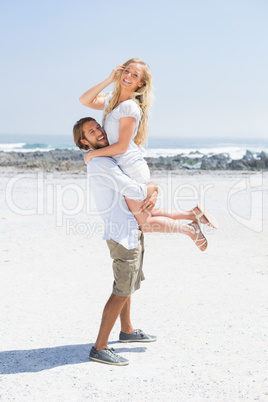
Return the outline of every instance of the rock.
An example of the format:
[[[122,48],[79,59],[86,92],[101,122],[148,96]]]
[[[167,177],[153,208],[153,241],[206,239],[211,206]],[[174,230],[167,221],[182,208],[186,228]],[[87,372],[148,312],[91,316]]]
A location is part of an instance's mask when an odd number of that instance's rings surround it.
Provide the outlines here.
[[[254,155],[251,151],[247,150],[246,149],[246,153],[243,157],[242,160],[245,161],[250,161],[254,159]]]
[[[266,169],[267,167],[268,169],[268,153],[267,153],[263,151],[260,153],[256,155],[261,159],[261,160],[264,164]]]
[[[229,169],[232,170],[248,170],[248,168],[243,161],[239,160],[232,160],[232,161],[229,165]]]
[[[266,167],[267,166],[263,160],[256,160],[256,170],[264,170]],[[268,160],[267,161],[268,163]]]
[[[55,151],[43,152],[39,151],[26,153],[18,152],[19,153],[11,152],[10,153],[2,152],[0,154],[0,167],[9,168],[11,167],[20,170],[39,170],[52,171],[56,170],[61,171],[73,171],[75,172],[86,171],[86,166],[84,163],[81,151],[67,150],[53,150]]]
[[[225,153],[206,155],[199,157],[200,153],[197,151],[191,154],[198,157],[191,157],[181,154],[171,157],[165,157],[161,156],[156,158],[150,157],[145,158],[151,171],[160,170],[198,169],[207,170],[268,170],[268,154],[264,151],[260,153],[255,157],[251,151],[247,151],[245,156],[239,160],[231,160],[230,155]],[[86,166],[83,160],[83,152],[78,150],[62,150],[56,149],[56,150],[45,152],[39,151],[26,153],[18,152],[0,152],[0,169],[25,170],[63,171],[74,172],[86,172]]]
[[[267,153],[263,151],[262,152],[257,154],[257,155],[260,159],[264,160],[268,159],[268,153]]]
[[[197,150],[196,151],[192,151],[191,150],[190,155],[202,155],[202,153],[201,153]]]
[[[213,160],[212,160],[206,156],[205,155],[202,159],[201,164],[201,169],[206,170],[213,170],[215,168],[215,164],[214,164]]]
[[[183,167],[181,168],[192,169],[200,169],[202,164],[201,160],[200,162],[198,162],[194,164],[183,163],[181,166]]]
[[[183,154],[179,154],[173,157],[174,162],[175,161],[179,161],[180,162],[183,156]]]

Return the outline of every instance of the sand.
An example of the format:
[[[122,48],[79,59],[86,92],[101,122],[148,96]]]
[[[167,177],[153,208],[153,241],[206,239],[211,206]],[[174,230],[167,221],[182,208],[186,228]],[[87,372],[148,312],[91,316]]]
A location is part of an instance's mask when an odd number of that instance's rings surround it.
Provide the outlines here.
[[[20,173],[6,171],[1,173],[0,187],[1,257],[1,279],[0,283],[1,305],[0,401],[207,401],[268,400],[267,340],[268,218],[268,173],[208,172],[168,172],[152,175],[160,186],[159,206],[188,209],[196,204],[198,198],[217,218],[221,227],[216,231],[206,230],[209,245],[206,253],[201,253],[189,238],[176,234],[146,234],[145,274],[146,280],[132,298],[132,314],[134,327],[158,336],[157,342],[148,344],[137,343],[123,344],[118,342],[119,322],[115,325],[110,337],[110,344],[119,353],[130,360],[129,366],[117,367],[97,363],[88,360],[89,351],[96,338],[103,307],[111,291],[112,281],[111,262],[106,244],[102,239],[101,226],[97,217],[88,213],[92,206],[87,194],[86,175],[79,174],[30,172]]]

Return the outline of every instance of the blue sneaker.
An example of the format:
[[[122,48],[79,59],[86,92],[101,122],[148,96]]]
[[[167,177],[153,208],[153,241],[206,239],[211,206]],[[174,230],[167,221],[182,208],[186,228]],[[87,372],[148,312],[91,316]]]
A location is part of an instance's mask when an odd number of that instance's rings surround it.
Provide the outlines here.
[[[157,336],[150,335],[146,334],[141,330],[140,329],[136,329],[133,333],[129,334],[127,334],[121,331],[119,335],[119,341],[127,343],[128,342],[153,342],[157,340]]]
[[[92,346],[89,357],[92,360],[102,363],[113,365],[121,366],[128,365],[129,361],[126,359],[120,356],[115,353],[113,348],[109,348],[102,350],[98,351],[93,347]]]

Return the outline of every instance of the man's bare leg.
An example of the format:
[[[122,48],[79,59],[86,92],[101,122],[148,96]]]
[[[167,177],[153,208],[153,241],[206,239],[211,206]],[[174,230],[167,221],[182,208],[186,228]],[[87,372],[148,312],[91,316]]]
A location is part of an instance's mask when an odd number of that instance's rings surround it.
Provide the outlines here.
[[[128,297],[119,296],[112,294],[109,299],[104,308],[100,327],[99,332],[94,348],[99,351],[107,348],[109,335],[124,305],[128,298]]]
[[[130,316],[131,298],[130,296],[129,296],[124,304],[120,314],[121,326],[121,331],[128,334],[135,332],[131,322]]]

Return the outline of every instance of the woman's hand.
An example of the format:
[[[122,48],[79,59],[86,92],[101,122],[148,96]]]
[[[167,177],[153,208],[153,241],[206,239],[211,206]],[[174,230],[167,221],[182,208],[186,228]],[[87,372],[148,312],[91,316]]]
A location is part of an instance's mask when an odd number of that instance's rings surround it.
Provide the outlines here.
[[[86,91],[82,96],[80,96],[79,100],[81,104],[87,107],[98,110],[104,110],[105,104],[105,97],[99,94],[106,88],[106,87],[116,81],[119,72],[124,70],[126,66],[122,65],[118,65],[120,66],[115,67],[111,73],[108,78]]]
[[[89,150],[89,151],[85,153],[83,157],[84,159],[85,164],[86,164],[92,160],[95,156],[94,155],[94,150]]]
[[[123,65],[118,65],[120,66],[115,67],[109,76],[108,79],[111,83],[115,82],[117,78],[119,72],[124,70],[125,68],[125,66]]]

